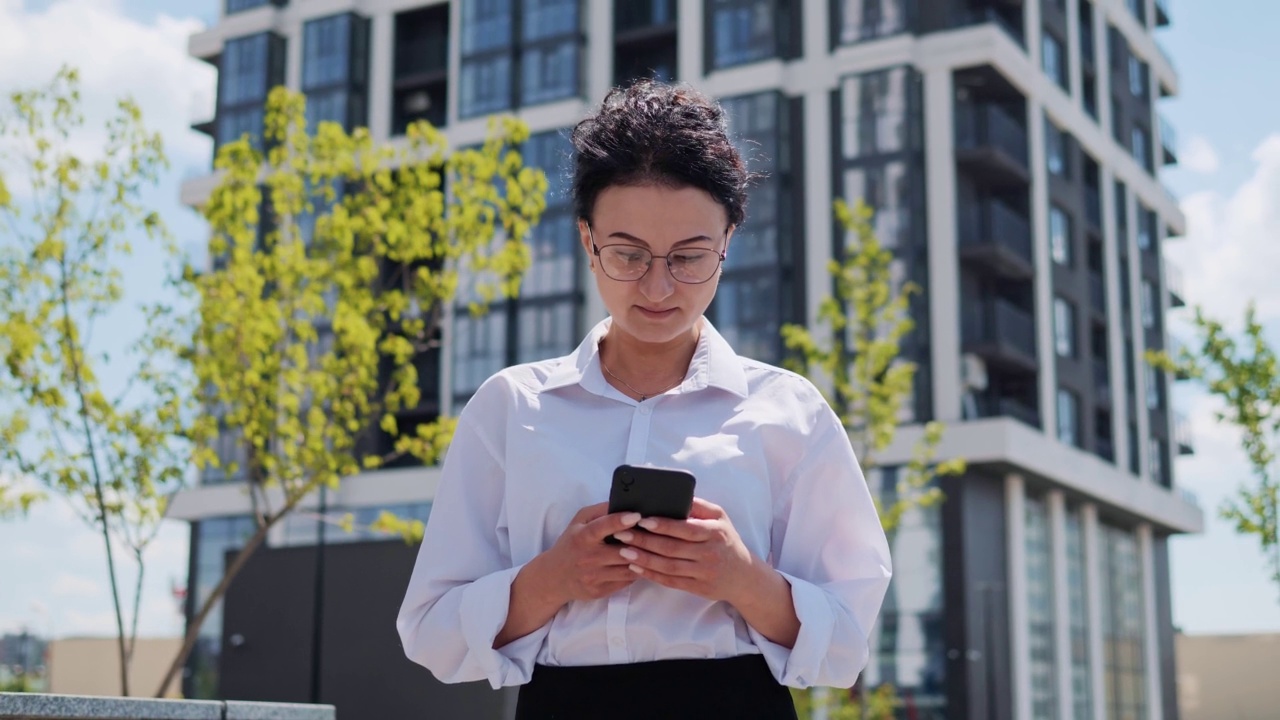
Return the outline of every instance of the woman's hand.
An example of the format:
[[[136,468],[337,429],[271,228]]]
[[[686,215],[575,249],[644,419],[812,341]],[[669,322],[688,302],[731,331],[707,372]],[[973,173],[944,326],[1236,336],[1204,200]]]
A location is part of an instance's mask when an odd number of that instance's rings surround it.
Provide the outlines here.
[[[793,647],[799,634],[800,625],[787,579],[747,549],[725,511],[712,503],[695,497],[689,520],[646,518],[638,524],[648,533],[630,529],[613,534],[627,545],[616,553],[630,563],[629,571],[663,586],[691,593],[713,601],[724,601],[730,604],[750,626],[774,643],[789,648]]]
[[[630,564],[630,571],[664,586],[688,592],[713,601],[725,601],[735,604],[759,587],[762,575],[774,572],[747,549],[723,508],[695,497],[689,520],[679,520],[651,517],[640,521],[639,526],[648,532],[625,530],[614,535],[628,547],[613,551]]]
[[[511,584],[507,621],[494,640],[493,648],[499,648],[518,638],[523,637],[548,623],[563,606],[574,600],[593,600],[609,596],[634,583],[638,576],[628,569],[628,561],[619,555],[617,546],[606,544],[603,539],[634,527],[642,519],[638,513],[607,513],[607,502],[581,508],[552,547],[537,556],[523,567]]]

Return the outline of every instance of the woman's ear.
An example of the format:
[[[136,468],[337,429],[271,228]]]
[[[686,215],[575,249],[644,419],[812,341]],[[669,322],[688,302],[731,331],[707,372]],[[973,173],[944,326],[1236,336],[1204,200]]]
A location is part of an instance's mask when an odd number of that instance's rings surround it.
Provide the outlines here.
[[[579,218],[577,224],[580,237],[580,242],[588,258],[590,270],[595,271],[594,260],[595,256],[593,248],[592,237],[592,232],[588,221],[584,218]]]

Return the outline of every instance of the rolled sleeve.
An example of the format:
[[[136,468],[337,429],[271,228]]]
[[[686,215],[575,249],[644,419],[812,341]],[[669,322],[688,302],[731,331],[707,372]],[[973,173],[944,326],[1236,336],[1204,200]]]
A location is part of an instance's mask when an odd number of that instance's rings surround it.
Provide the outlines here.
[[[779,683],[794,687],[819,686],[852,687],[870,657],[869,634],[879,612],[892,575],[887,541],[866,483],[843,428],[832,415],[828,427],[813,444],[792,474],[790,491],[783,495],[775,517],[772,550],[775,567],[791,585],[791,597],[801,627],[793,648],[776,645],[752,630],[752,635]]]
[[[494,573],[461,588],[460,609],[461,630],[468,649],[467,664],[472,665],[488,680],[494,689],[527,683],[532,675],[537,655],[548,631],[545,626],[498,649],[492,649],[493,642],[507,620],[511,586],[523,565],[510,570]]]

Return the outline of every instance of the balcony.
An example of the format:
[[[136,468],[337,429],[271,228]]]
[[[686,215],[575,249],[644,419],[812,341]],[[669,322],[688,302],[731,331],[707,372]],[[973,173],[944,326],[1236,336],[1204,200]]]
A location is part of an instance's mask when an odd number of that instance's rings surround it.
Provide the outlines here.
[[[982,301],[971,300],[962,317],[962,334],[965,351],[979,355],[992,367],[1033,375],[1038,367],[1034,318],[1030,313],[1005,300],[995,299]]]
[[[986,200],[981,202],[966,204],[960,211],[961,225],[959,229],[960,255],[963,259],[989,267],[1002,276],[1018,279],[1031,279],[1034,275],[1030,222],[1004,203],[996,200]]]
[[[1194,440],[1189,420],[1182,414],[1175,415],[1174,430],[1174,437],[1177,449],[1179,455],[1185,456],[1194,454]]]
[[[1093,311],[1104,318],[1107,316],[1107,310],[1105,284],[1105,280],[1101,274],[1094,272],[1090,272],[1088,281],[1090,304]]]
[[[1166,27],[1171,24],[1171,16],[1169,10],[1169,5],[1171,0],[1155,0],[1155,23],[1157,27]]]
[[[1102,218],[1100,194],[1097,188],[1086,185],[1084,197],[1085,213],[1086,219],[1090,227],[1100,232],[1102,227]]]
[[[1092,376],[1095,387],[1095,400],[1100,406],[1111,407],[1111,385],[1109,367],[1106,360],[1094,357],[1091,362]]]
[[[1185,298],[1183,274],[1177,266],[1165,260],[1164,265],[1165,284],[1169,294],[1171,308],[1180,308],[1186,305]]]
[[[1025,42],[1021,28],[1021,23],[1016,23],[1004,15],[994,7],[987,6],[970,9],[959,24],[964,25],[970,25],[993,24],[1010,37],[1015,43],[1025,48]]]
[[[1027,130],[1012,115],[998,105],[990,103],[957,103],[955,111],[957,160],[996,184],[1024,185],[1030,181]]]
[[[1178,163],[1176,152],[1177,142],[1176,132],[1171,125],[1164,117],[1159,117],[1159,125],[1161,142],[1162,162],[1165,165],[1173,165]]]

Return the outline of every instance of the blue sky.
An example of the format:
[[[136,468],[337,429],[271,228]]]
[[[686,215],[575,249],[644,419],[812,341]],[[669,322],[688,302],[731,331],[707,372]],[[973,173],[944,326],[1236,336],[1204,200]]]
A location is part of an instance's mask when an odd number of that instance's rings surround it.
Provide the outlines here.
[[[1189,220],[1189,235],[1168,245],[1166,255],[1183,270],[1188,300],[1227,320],[1239,318],[1248,299],[1256,299],[1274,345],[1280,342],[1280,202],[1280,98],[1272,72],[1280,66],[1280,44],[1274,43],[1274,29],[1280,26],[1280,2],[1238,0],[1231,14],[1206,2],[1172,2],[1173,26],[1157,35],[1173,57],[1181,79],[1181,96],[1161,102],[1161,112],[1178,131],[1181,166],[1164,174],[1165,183],[1178,195]],[[177,202],[180,179],[207,170],[211,143],[187,127],[212,115],[214,72],[186,55],[186,36],[216,16],[217,0],[0,0],[0,93],[44,82],[65,61],[84,69],[86,114],[102,118],[114,97],[130,92],[140,101],[149,124],[163,132],[174,168],[152,197],[182,241],[196,245],[204,239],[201,221]],[[1212,419],[1213,406],[1202,393],[1180,385],[1174,403],[1192,418],[1198,453],[1176,463],[1177,482],[1197,494],[1207,513],[1206,533],[1171,541],[1175,623],[1188,632],[1280,632],[1280,590],[1267,582],[1262,557],[1253,540],[1239,537],[1212,511],[1249,473],[1232,432]],[[45,635],[106,634],[113,631],[100,541],[57,503],[49,503],[26,519],[0,522],[0,633],[26,626]],[[182,623],[170,587],[186,582],[186,525],[171,522],[149,556],[142,624],[143,635],[179,633]],[[158,266],[144,254],[128,267],[129,301],[150,299]],[[117,344],[131,338],[131,315],[110,319]],[[1175,313],[1170,329],[1190,338],[1185,322]]]

